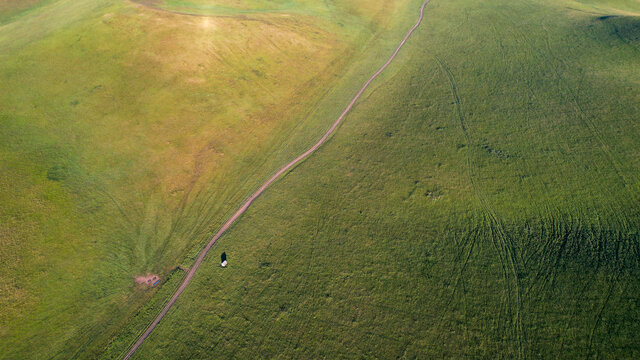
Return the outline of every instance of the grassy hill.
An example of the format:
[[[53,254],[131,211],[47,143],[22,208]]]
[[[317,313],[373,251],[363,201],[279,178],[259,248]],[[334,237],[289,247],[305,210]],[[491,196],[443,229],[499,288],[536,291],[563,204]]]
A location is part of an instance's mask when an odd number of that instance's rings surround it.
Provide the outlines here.
[[[640,352],[635,335],[640,331],[640,143],[640,24],[638,0],[431,0],[422,26],[386,73],[376,81],[328,144],[272,187],[218,243],[178,302],[135,355],[137,359],[216,358],[637,358]],[[420,1],[198,1],[61,0],[0,3],[0,259],[0,358],[119,358],[169,297],[209,236],[268,175],[318,139],[369,75],[381,65],[416,18]],[[135,275],[159,274],[161,283],[152,288],[134,284]],[[216,261],[225,250],[230,266],[221,270]]]
[[[319,120],[308,117],[318,101],[341,78],[350,63],[360,58],[372,39],[388,22],[382,15],[396,7],[381,1],[369,2],[371,11],[367,14],[342,11],[339,4],[320,15],[255,14],[251,17],[192,17],[160,11],[126,1],[59,0],[36,4],[27,10],[26,3],[8,3],[1,14],[18,13],[0,27],[0,243],[0,308],[0,358],[96,358],[159,289],[170,287],[220,223],[255,187],[284,161],[300,151],[332,120],[330,115]],[[135,284],[134,276],[156,273],[163,279],[154,289]]]
[[[640,22],[622,2],[524,1],[435,1],[428,6],[425,22],[391,70],[358,106],[329,144],[273,187],[217,245],[218,252],[227,251],[229,268],[217,267],[218,255],[211,255],[177,304],[138,352],[135,359],[219,358],[636,358],[640,352],[637,341],[640,296],[639,157]]]
[[[7,22],[24,15],[45,4],[50,1],[46,0],[0,0],[0,25]]]

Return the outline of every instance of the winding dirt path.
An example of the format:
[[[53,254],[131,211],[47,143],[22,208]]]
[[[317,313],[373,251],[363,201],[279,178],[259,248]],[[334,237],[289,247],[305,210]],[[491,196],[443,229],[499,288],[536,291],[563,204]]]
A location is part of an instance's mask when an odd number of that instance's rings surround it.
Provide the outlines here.
[[[282,175],[290,169],[313,153],[322,145],[326,142],[340,124],[372,82],[391,64],[414,31],[419,27],[422,22],[424,15],[424,9],[431,0],[425,0],[420,8],[419,17],[415,25],[410,29],[391,56],[368,80],[362,87],[348,105],[343,112],[318,142],[302,154],[287,164],[278,171],[244,202],[240,209],[229,219],[211,239],[210,241],[200,254],[180,286],[167,304],[127,353],[122,360],[128,360],[148,337],[171,308],[190,282],[205,257],[214,244],[249,207],[266,189]]]

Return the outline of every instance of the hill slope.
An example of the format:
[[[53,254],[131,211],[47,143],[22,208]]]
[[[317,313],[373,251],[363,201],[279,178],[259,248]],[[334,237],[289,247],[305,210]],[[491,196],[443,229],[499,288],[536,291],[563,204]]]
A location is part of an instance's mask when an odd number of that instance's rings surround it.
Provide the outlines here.
[[[640,353],[635,334],[639,332],[640,168],[638,113],[640,77],[638,58],[640,21],[636,17],[575,8],[574,1],[454,1],[430,3],[423,27],[411,41],[395,67],[357,107],[328,145],[276,184],[216,246],[228,255],[229,267],[221,270],[214,255],[207,259],[192,284],[134,358],[337,358],[379,357],[384,358],[574,358],[578,357],[635,358]]]
[[[96,358],[141,308],[157,292],[170,287],[217,226],[262,181],[284,161],[314,140],[313,136],[326,127],[332,116],[310,117],[318,100],[334,89],[350,63],[359,60],[373,37],[388,24],[383,14],[396,8],[382,1],[369,2],[369,12],[345,12],[340,3],[313,14],[265,14],[257,12],[249,16],[199,17],[170,13],[125,1],[62,0],[45,2],[26,11],[17,3],[7,11],[22,12],[0,27],[0,249],[3,266],[0,270],[0,358]],[[161,279],[159,286],[151,288],[135,284],[134,277],[156,273]]]

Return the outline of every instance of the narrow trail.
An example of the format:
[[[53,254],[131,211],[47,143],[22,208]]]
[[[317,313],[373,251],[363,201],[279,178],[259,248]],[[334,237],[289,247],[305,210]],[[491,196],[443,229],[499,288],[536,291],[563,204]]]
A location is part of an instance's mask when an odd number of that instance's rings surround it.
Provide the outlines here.
[[[231,226],[237,219],[241,217],[255,200],[273,183],[282,175],[313,153],[328,140],[368,87],[393,61],[413,33],[420,25],[424,17],[424,9],[431,0],[425,0],[420,8],[419,17],[416,23],[408,32],[390,57],[365,83],[339,117],[317,143],[302,154],[287,164],[279,170],[245,201],[240,208],[220,229],[210,240],[210,241],[200,254],[183,281],[168,303],[131,348],[123,358],[123,360],[127,360],[131,357],[147,338],[171,308],[190,282],[202,262],[209,251],[216,242]]]

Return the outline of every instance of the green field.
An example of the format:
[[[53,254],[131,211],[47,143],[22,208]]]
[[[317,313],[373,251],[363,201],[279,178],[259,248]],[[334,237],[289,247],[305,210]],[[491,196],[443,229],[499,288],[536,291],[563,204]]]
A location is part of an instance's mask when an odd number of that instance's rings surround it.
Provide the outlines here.
[[[640,121],[640,2],[636,0],[431,0],[423,24],[388,70],[375,82],[327,145],[272,186],[218,243],[178,302],[135,355],[135,359],[250,358],[640,358]],[[135,3],[111,0],[61,0],[30,3],[0,2],[0,309],[0,358],[120,358],[166,302],[211,234],[267,176],[318,139],[372,72],[382,64],[417,17],[420,1],[266,1],[196,0]],[[134,283],[134,275],[160,274],[161,284],[151,289]],[[229,268],[221,269],[217,263],[221,251],[229,255]]]

